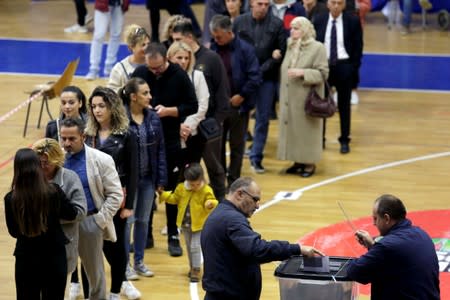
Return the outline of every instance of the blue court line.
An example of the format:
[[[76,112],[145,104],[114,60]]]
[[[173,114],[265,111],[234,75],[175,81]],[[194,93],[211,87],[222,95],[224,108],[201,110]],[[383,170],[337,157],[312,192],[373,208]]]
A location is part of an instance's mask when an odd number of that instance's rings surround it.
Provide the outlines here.
[[[450,91],[450,56],[446,55],[382,54],[378,53],[365,53],[360,72],[360,87],[367,89],[373,88],[378,89],[410,89],[419,90]],[[80,57],[80,61],[76,75],[83,76],[88,73],[89,63],[90,42],[84,42],[14,39],[0,38],[0,73],[14,73],[39,74],[43,75],[52,74],[56,75],[61,74],[69,61]],[[119,59],[127,56],[129,52],[125,44],[120,46],[118,55]],[[104,61],[106,53],[106,44],[104,45],[102,62]]]

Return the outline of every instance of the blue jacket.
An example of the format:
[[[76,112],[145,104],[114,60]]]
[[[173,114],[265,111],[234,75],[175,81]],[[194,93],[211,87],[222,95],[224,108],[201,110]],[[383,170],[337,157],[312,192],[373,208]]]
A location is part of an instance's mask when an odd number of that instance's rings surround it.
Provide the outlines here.
[[[238,37],[235,37],[230,44],[231,52],[232,78],[233,82],[231,85],[235,90],[230,94],[238,93],[245,99],[240,108],[240,111],[247,112],[254,108],[255,103],[252,102],[252,95],[255,93],[262,81],[262,75],[256,55],[254,47]],[[211,49],[216,52],[218,51],[218,46],[215,42],[211,42]]]
[[[439,266],[435,248],[433,243],[427,233],[418,227],[412,226],[410,220],[406,219],[395,224],[388,233],[379,241],[374,244],[366,254],[355,260],[351,261],[348,267],[348,275],[351,279],[364,284],[371,283],[371,300],[396,300],[400,299],[405,300],[410,299],[421,300],[425,299],[430,300],[435,300],[440,299],[439,284]]]
[[[210,214],[204,225],[201,237],[201,243],[204,260],[203,288],[207,291],[208,299],[247,300],[258,300],[261,292],[261,273],[260,264],[278,260],[284,260],[291,256],[300,254],[300,246],[296,244],[290,244],[285,241],[265,241],[251,227],[245,215],[230,201],[224,200]]]
[[[162,126],[159,116],[155,112],[145,108],[144,113],[144,123],[147,128],[147,140],[149,160],[151,165],[151,173],[152,181],[155,186],[167,186],[167,167],[164,137]],[[129,120],[130,120],[130,128],[137,136],[138,134],[137,125],[132,118],[128,107],[126,107]]]

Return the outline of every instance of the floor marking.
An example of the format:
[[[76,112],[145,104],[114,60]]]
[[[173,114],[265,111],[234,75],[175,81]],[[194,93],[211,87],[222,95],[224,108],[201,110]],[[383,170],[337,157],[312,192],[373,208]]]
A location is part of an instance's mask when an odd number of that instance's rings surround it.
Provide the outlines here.
[[[433,159],[441,157],[450,156],[450,152],[440,152],[442,153],[437,153],[403,160],[387,163],[376,166],[363,169],[346,174],[338,176],[328,179],[322,181],[311,185],[300,188],[291,193],[299,193],[299,195],[306,191],[310,190],[339,181],[345,179],[356,176],[361,175],[380,170],[393,167],[425,160]],[[276,197],[261,205],[259,209],[255,213],[255,214],[283,200],[285,200]]]

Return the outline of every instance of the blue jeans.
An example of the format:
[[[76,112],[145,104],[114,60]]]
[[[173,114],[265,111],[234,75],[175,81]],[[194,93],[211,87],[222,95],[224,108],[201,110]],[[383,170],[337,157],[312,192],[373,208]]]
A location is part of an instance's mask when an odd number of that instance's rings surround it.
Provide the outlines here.
[[[134,260],[135,264],[141,261],[143,261],[148,232],[148,226],[151,210],[153,205],[155,189],[150,176],[140,178],[138,185],[137,196],[134,207],[134,214],[127,219],[127,224],[125,236],[126,253],[129,253],[131,225],[134,223],[134,234],[133,238],[134,244]]]
[[[100,68],[100,61],[102,56],[103,42],[109,26],[110,37],[107,50],[105,66],[109,68],[113,67],[117,60],[117,55],[121,40],[121,35],[124,22],[124,14],[120,5],[118,6],[109,6],[109,12],[102,12],[98,10],[95,10],[94,21],[94,32],[90,50],[90,71],[98,72]]]
[[[403,24],[405,27],[409,27],[411,22],[412,11],[413,7],[413,1],[411,0],[403,0]]]
[[[263,161],[263,153],[267,138],[269,128],[269,124],[272,107],[272,104],[276,90],[277,85],[275,81],[265,80],[260,86],[253,97],[255,97],[256,101],[256,122],[255,120],[253,143],[251,151],[250,158],[252,161],[259,162]]]

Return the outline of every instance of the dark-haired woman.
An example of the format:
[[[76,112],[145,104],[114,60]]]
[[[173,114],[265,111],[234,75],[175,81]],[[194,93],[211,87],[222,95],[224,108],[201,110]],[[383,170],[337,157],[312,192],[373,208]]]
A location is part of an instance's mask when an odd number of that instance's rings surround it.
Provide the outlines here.
[[[18,300],[42,299],[63,300],[67,274],[67,265],[65,245],[68,241],[62,230],[60,219],[73,220],[77,217],[77,210],[74,205],[70,204],[62,190],[56,185],[48,183],[44,175],[38,155],[33,150],[26,148],[17,150],[14,161],[14,175],[10,191],[5,197],[5,215],[8,231],[12,237],[17,239],[14,254],[16,258],[15,269],[16,295]]]
[[[59,141],[59,124],[62,119],[69,118],[79,118],[85,121],[86,119],[86,96],[80,88],[76,86],[67,86],[62,90],[60,97],[60,117],[54,120],[49,121],[46,128],[45,137],[54,139]]]
[[[139,180],[135,208],[133,217],[128,219],[127,233],[127,241],[129,241],[131,224],[134,222],[134,234],[133,238],[134,244],[134,268],[127,269],[127,278],[136,277],[136,273],[142,276],[148,277],[153,276],[153,272],[144,264],[144,252],[146,244],[149,224],[149,220],[152,210],[155,190],[160,193],[167,182],[167,171],[164,141],[164,137],[161,122],[157,113],[149,108],[151,98],[150,89],[147,83],[143,79],[135,77],[129,80],[125,86],[118,91],[128,110],[128,114],[130,125],[130,129],[137,135],[138,145],[138,164]]]
[[[141,295],[139,291],[128,281],[124,280],[128,257],[128,253],[125,243],[125,234],[127,218],[133,215],[134,202],[137,189],[138,177],[137,152],[137,139],[135,133],[129,129],[129,121],[124,107],[122,101],[112,89],[100,86],[95,88],[88,100],[88,113],[89,117],[86,126],[86,144],[110,155],[114,160],[124,191],[125,198],[121,207],[113,218],[114,225],[117,237],[117,242],[104,241],[103,250],[105,256],[111,267],[111,280],[110,299],[119,299],[122,285],[124,292],[129,299],[138,299]]]

